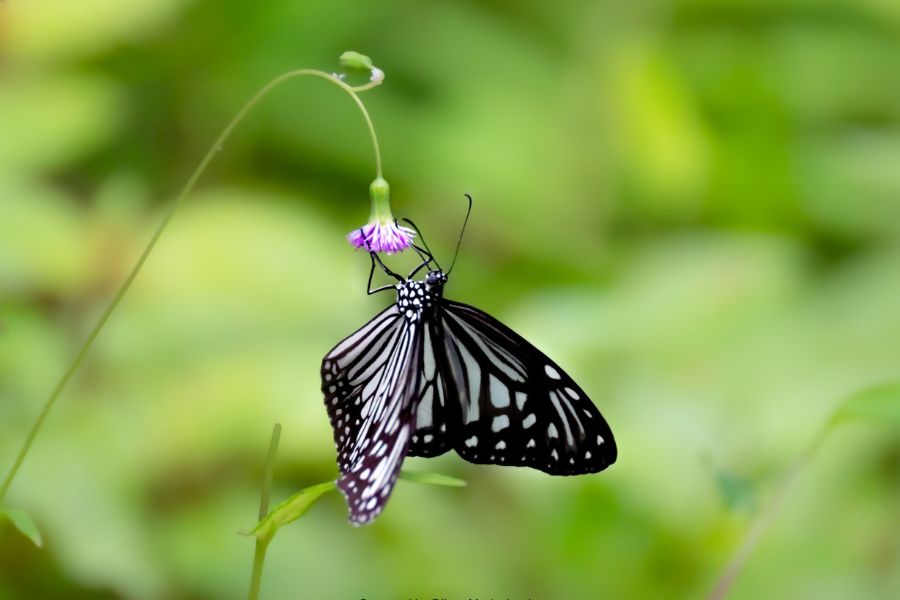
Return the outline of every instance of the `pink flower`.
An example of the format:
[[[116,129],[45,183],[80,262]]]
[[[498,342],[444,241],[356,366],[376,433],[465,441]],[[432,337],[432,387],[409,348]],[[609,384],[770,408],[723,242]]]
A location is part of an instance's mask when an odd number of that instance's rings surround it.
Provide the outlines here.
[[[360,228],[353,231],[347,236],[352,246],[371,252],[391,254],[401,252],[411,246],[414,234],[412,229],[398,225],[391,211],[390,202],[390,185],[379,175],[370,186],[371,212],[369,223]]]
[[[398,225],[392,221],[384,222],[376,221],[367,224],[360,228],[353,231],[347,236],[349,241],[354,247],[373,252],[390,254],[400,252],[410,247],[415,234],[412,229]]]

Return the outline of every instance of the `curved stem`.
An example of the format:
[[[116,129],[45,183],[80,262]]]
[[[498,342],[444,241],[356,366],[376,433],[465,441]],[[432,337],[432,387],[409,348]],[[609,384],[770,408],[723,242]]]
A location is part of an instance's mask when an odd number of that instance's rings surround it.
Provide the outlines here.
[[[831,430],[830,426],[826,426],[806,449],[788,468],[766,509],[758,516],[747,531],[742,542],[718,580],[707,600],[722,600],[727,596],[750,557],[781,508],[788,493],[793,487],[803,469],[814,456],[827,437]]]
[[[297,69],[280,75],[261,88],[236,114],[211,146],[196,169],[189,178],[185,186],[172,203],[135,264],[80,348],[72,362],[56,384],[31,428],[9,472],[0,487],[0,502],[2,502],[49,413],[68,382],[78,369],[99,334],[138,274],[179,206],[192,191],[196,183],[223,144],[250,110],[272,90],[284,82],[299,76],[312,76],[322,78],[336,85],[350,95],[362,113],[371,137],[374,151],[377,178],[382,176],[382,171],[380,151],[373,123],[358,94],[374,87],[372,83],[353,88],[335,76],[315,69]]]
[[[260,522],[268,514],[269,496],[273,478],[275,459],[281,431],[280,423],[275,423],[271,437],[261,495],[259,513]],[[259,597],[259,593],[266,552],[270,538],[257,537],[256,541],[249,596],[249,600],[255,600]]]

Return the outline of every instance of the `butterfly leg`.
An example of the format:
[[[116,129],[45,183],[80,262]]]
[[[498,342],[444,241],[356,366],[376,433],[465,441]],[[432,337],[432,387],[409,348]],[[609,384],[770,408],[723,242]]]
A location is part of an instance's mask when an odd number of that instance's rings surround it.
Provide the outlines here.
[[[434,259],[430,252],[426,249],[422,248],[415,244],[411,244],[411,246],[421,259],[427,264],[434,261]]]
[[[374,289],[371,288],[372,281],[375,269],[376,261],[387,274],[397,278],[400,282],[404,281],[403,278],[389,270],[380,259],[375,252],[370,252],[371,263],[371,267],[367,285],[367,294],[372,295],[376,293],[390,289],[394,289],[394,285],[390,284]]]
[[[401,220],[411,226],[417,233],[424,247],[423,248],[415,244],[411,244],[412,247],[423,261],[424,262],[414,269],[407,278],[408,279],[412,278],[417,272],[429,264],[433,262],[436,268],[440,270],[440,266],[430,251],[430,249],[416,224],[411,219],[405,218]]]
[[[406,279],[410,279],[413,277],[422,269],[429,265],[434,259],[430,252],[413,244],[412,243],[412,247],[423,261],[423,262],[410,272]]]

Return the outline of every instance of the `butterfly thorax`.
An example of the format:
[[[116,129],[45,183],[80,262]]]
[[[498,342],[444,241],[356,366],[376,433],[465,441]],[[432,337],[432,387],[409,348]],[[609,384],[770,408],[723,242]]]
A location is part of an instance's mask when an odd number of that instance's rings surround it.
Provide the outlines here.
[[[423,281],[410,279],[397,284],[397,307],[408,321],[419,321],[424,313],[433,310],[442,296],[443,286],[447,279],[446,275],[440,271],[430,271]]]

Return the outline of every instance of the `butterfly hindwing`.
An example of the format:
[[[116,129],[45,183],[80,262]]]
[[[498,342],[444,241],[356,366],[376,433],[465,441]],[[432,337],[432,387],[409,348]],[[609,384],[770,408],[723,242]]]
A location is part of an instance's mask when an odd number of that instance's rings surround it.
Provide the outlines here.
[[[453,447],[451,439],[454,424],[459,421],[458,406],[453,393],[447,389],[446,375],[447,371],[441,353],[435,350],[443,347],[443,332],[438,321],[432,319],[424,325],[422,352],[423,359],[420,388],[418,395],[415,428],[409,450],[409,456],[430,457],[439,456]]]
[[[607,423],[585,393],[559,366],[522,337],[483,311],[465,304],[444,300],[440,313],[448,371],[447,394],[456,393],[460,408],[462,423],[452,443],[461,457],[472,462],[532,467],[554,475],[569,475],[599,472],[614,462],[617,454],[615,442]]]

